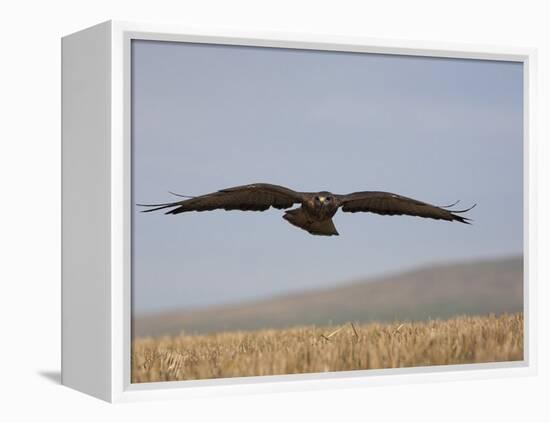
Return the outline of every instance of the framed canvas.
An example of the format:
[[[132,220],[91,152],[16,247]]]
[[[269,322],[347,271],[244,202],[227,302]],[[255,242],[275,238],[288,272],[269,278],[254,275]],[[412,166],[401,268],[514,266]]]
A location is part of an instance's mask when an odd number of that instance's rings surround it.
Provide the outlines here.
[[[220,394],[312,389],[524,375],[536,372],[535,301],[536,267],[533,238],[536,231],[533,124],[535,52],[530,49],[298,34],[251,33],[109,21],[62,38],[62,159],[63,165],[62,384],[108,401],[126,401]]]

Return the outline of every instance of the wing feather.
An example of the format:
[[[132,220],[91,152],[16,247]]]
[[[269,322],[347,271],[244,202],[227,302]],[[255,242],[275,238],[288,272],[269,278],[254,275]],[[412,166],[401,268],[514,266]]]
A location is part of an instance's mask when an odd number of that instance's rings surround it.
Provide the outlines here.
[[[451,221],[456,221],[469,224],[470,219],[457,215],[472,210],[475,205],[467,209],[461,210],[451,210],[447,208],[435,206],[421,201],[388,192],[370,191],[364,191],[338,196],[339,203],[343,212],[369,212],[384,215],[406,215]]]
[[[159,204],[137,204],[140,206],[153,207],[143,212],[150,212],[163,209],[172,208],[165,214],[178,214],[191,211],[208,211],[217,209],[230,210],[257,211],[264,211],[272,207],[279,209],[286,209],[303,200],[303,194],[281,186],[261,183],[246,185],[223,189],[216,192],[176,202]]]

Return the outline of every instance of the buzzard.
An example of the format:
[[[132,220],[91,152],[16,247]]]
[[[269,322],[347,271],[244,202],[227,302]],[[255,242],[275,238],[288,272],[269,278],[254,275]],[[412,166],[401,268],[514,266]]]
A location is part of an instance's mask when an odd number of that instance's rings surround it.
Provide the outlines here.
[[[247,185],[223,189],[216,192],[195,197],[176,195],[187,198],[181,201],[159,204],[138,204],[138,206],[151,207],[143,212],[149,212],[165,209],[170,209],[165,214],[175,215],[186,212],[195,211],[208,211],[217,209],[230,210],[257,211],[264,211],[272,207],[279,209],[288,209],[298,203],[299,207],[285,211],[283,218],[293,225],[305,230],[313,235],[323,235],[328,236],[339,235],[333,222],[332,218],[340,207],[343,212],[368,212],[384,215],[405,215],[459,222],[469,224],[470,219],[458,215],[470,210],[475,206],[462,210],[449,210],[458,203],[440,207],[389,192],[369,191],[356,192],[344,195],[334,194],[328,191],[312,192],[298,192],[282,186],[264,183],[256,183]]]

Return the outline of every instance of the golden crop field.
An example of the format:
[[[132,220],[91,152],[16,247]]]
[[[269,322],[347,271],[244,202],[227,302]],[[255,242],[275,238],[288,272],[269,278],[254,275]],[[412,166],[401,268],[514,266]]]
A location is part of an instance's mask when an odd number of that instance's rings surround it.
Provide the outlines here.
[[[349,323],[341,326],[317,327],[313,326],[243,332],[227,332],[208,335],[183,335],[167,337],[135,339],[132,346],[132,383],[251,376],[274,375],[420,366],[510,361],[523,360],[523,313],[497,316],[463,317],[446,320],[384,324],[373,323],[361,325]]]

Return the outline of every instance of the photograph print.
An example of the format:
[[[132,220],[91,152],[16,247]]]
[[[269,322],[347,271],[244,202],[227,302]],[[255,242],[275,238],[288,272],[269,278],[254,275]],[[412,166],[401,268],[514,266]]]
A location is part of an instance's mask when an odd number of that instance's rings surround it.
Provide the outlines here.
[[[336,372],[484,363],[522,362],[524,353],[523,102],[523,62],[146,40],[133,39],[131,49],[132,252],[131,285],[131,383]]]

